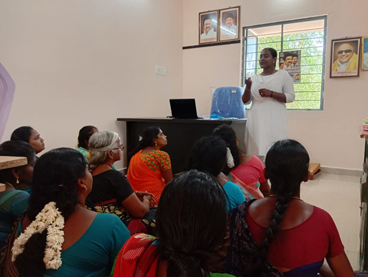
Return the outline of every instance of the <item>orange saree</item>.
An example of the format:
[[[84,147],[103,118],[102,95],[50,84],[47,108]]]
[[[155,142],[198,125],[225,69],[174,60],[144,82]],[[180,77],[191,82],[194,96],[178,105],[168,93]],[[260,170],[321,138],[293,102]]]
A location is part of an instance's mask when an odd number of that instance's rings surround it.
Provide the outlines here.
[[[131,185],[134,190],[139,191],[146,191],[154,194],[157,201],[159,201],[161,195],[165,185],[165,182],[162,175],[162,172],[171,168],[171,165],[169,155],[165,152],[160,150],[152,152],[145,154],[141,154],[142,150],[134,155],[131,159],[129,165],[127,174],[127,178]]]

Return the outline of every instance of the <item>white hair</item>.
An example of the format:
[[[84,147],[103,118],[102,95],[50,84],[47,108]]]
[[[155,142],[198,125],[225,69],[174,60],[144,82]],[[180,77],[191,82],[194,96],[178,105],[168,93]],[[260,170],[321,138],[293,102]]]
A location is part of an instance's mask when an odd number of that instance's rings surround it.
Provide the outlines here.
[[[97,166],[106,162],[108,151],[112,150],[117,148],[117,143],[120,138],[118,133],[110,131],[103,131],[101,132],[97,132],[92,135],[89,140],[89,149],[90,155],[89,162],[89,166],[91,170],[95,169]]]

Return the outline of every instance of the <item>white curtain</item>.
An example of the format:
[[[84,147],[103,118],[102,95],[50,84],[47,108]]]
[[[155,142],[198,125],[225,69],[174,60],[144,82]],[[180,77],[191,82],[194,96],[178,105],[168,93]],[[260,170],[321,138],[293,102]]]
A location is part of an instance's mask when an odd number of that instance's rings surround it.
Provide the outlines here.
[[[0,143],[2,138],[5,128],[11,109],[14,96],[15,88],[15,84],[11,77],[2,64],[0,62]]]

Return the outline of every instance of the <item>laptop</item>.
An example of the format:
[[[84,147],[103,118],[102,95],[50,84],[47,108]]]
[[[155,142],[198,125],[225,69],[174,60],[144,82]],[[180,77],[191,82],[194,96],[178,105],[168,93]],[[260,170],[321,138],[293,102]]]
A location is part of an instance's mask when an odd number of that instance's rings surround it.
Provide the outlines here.
[[[180,119],[199,119],[196,108],[195,99],[170,99],[170,104],[172,115],[173,118]]]

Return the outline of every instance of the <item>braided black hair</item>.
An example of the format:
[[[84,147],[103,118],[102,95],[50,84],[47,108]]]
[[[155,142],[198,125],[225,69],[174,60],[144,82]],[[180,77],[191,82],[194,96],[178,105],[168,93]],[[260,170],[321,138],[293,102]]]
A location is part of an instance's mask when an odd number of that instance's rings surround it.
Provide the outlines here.
[[[309,163],[309,156],[305,148],[298,142],[294,140],[282,140],[275,143],[267,153],[265,162],[266,164],[265,171],[270,180],[272,193],[276,195],[276,199],[274,209],[271,216],[271,220],[266,232],[265,237],[259,246],[259,251],[256,255],[254,264],[247,269],[245,275],[248,276],[256,276],[261,273],[260,269],[263,265],[263,260],[267,259],[270,244],[273,242],[279,231],[286,212],[293,197],[299,193],[301,183],[306,177],[308,173]]]

